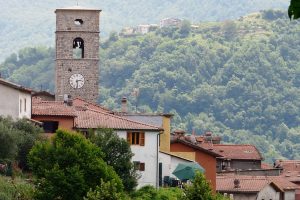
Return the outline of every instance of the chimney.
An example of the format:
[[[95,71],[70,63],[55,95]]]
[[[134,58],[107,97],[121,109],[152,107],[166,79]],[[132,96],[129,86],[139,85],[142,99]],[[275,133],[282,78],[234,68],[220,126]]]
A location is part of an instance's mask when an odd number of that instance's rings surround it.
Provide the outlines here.
[[[235,179],[234,182],[234,188],[240,188],[240,183],[239,179]]]
[[[64,94],[64,103],[69,106],[72,106],[73,105],[73,101],[72,100],[71,95],[67,94]]]
[[[127,98],[125,97],[123,97],[121,101],[121,112],[123,113],[127,113]]]
[[[172,133],[176,136],[174,137],[180,138],[185,136],[185,131],[181,130],[176,130]]]

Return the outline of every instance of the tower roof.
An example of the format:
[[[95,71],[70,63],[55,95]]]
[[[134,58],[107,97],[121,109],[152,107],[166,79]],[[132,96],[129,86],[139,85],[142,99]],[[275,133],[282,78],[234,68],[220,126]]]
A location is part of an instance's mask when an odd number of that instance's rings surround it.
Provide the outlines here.
[[[103,10],[94,8],[88,8],[80,6],[71,6],[73,7],[60,8],[56,9],[56,11],[54,12],[61,10],[65,11],[68,10],[75,10],[80,11],[78,10],[83,11],[97,11],[101,12]]]

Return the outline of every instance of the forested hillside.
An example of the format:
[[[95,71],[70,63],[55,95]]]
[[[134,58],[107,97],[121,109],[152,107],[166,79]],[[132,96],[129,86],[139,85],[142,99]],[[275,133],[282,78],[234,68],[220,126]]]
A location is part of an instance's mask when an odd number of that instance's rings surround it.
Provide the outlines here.
[[[196,27],[192,27],[186,20],[181,27],[159,29],[146,35],[142,35],[124,38],[115,33],[111,33],[109,39],[101,43],[100,54],[101,59],[100,70],[100,93],[101,97],[100,102],[111,108],[120,108],[120,99],[124,96],[128,97],[132,111],[137,104],[139,111],[147,111],[170,112],[175,114],[172,127],[190,130],[194,129],[198,134],[209,130],[214,133],[222,136],[225,142],[244,143],[255,144],[264,154],[268,161],[281,157],[300,159],[300,49],[300,25],[298,21],[289,21],[283,12],[277,11],[265,11],[261,13],[252,14],[233,21],[201,23]],[[53,79],[54,75],[54,48],[40,48],[25,48],[17,54],[13,54],[0,65],[0,73],[6,78],[24,85],[38,89],[42,88],[53,91],[54,87]],[[137,99],[132,95],[134,88],[139,88],[139,95]]]
[[[0,34],[1,36],[0,41],[2,48],[0,48],[0,62],[10,54],[19,50],[27,46],[35,46],[39,44],[50,46],[54,46],[55,17],[54,10],[57,8],[75,6],[77,1],[80,6],[99,8],[103,10],[101,16],[101,36],[106,37],[111,30],[119,30],[123,27],[128,26],[135,26],[139,24],[158,23],[160,19],[167,17],[175,17],[187,19],[193,22],[204,21],[214,21],[219,20],[234,19],[249,13],[265,9],[277,8],[287,10],[289,0],[269,0],[265,1],[257,0],[253,0],[245,2],[238,0],[191,0],[187,1],[183,0],[128,0],[124,1],[116,0],[63,0],[44,0],[40,1],[32,0],[12,0],[6,1],[2,0],[0,3],[1,8],[0,17]]]

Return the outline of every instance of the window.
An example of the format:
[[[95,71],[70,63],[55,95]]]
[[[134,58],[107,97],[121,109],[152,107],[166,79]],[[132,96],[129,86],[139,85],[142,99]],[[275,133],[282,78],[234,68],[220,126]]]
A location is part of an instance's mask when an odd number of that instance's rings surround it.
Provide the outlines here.
[[[129,143],[129,144],[133,145],[137,145],[144,146],[145,144],[145,133],[143,132],[127,132],[127,140]]]
[[[58,121],[42,121],[43,123],[43,128],[45,133],[55,133],[58,128],[58,123],[59,125]]]
[[[20,98],[20,113],[22,113],[22,100]]]
[[[79,38],[75,38],[73,41],[73,58],[77,59],[84,58],[84,43],[83,39],[78,37]]]
[[[139,171],[145,171],[145,163],[142,163],[138,161],[133,161],[134,165],[134,168]]]
[[[26,113],[26,97],[24,100],[24,110]]]

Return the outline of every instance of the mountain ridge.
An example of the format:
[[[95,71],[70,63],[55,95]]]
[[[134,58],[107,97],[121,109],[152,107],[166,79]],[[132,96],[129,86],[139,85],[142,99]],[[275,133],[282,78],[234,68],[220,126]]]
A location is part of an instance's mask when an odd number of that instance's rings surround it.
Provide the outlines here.
[[[90,0],[86,1],[78,1],[80,6],[89,7],[94,7],[102,9],[101,20],[101,37],[107,37],[109,32],[114,30],[119,31],[122,27],[129,26],[135,26],[139,24],[158,23],[160,19],[167,17],[175,17],[189,20],[194,23],[201,21],[209,21],[235,19],[248,13],[261,10],[274,8],[283,9],[287,9],[289,3],[284,0],[277,0],[266,2],[262,2],[258,0],[249,1],[246,5],[237,0],[197,0],[185,1],[181,0],[167,1],[163,1],[153,0],[149,1],[143,0],[139,1],[135,0],[122,1],[110,0],[104,0],[100,2],[96,0]],[[55,18],[54,10],[57,8],[73,6],[77,4],[75,0],[66,0],[62,2],[59,0],[49,0],[41,1],[25,0],[21,1],[15,0],[3,1],[0,3],[2,10],[0,14],[1,35],[0,42],[5,48],[0,49],[0,61],[3,61],[6,57],[24,47],[40,45],[54,46]]]

